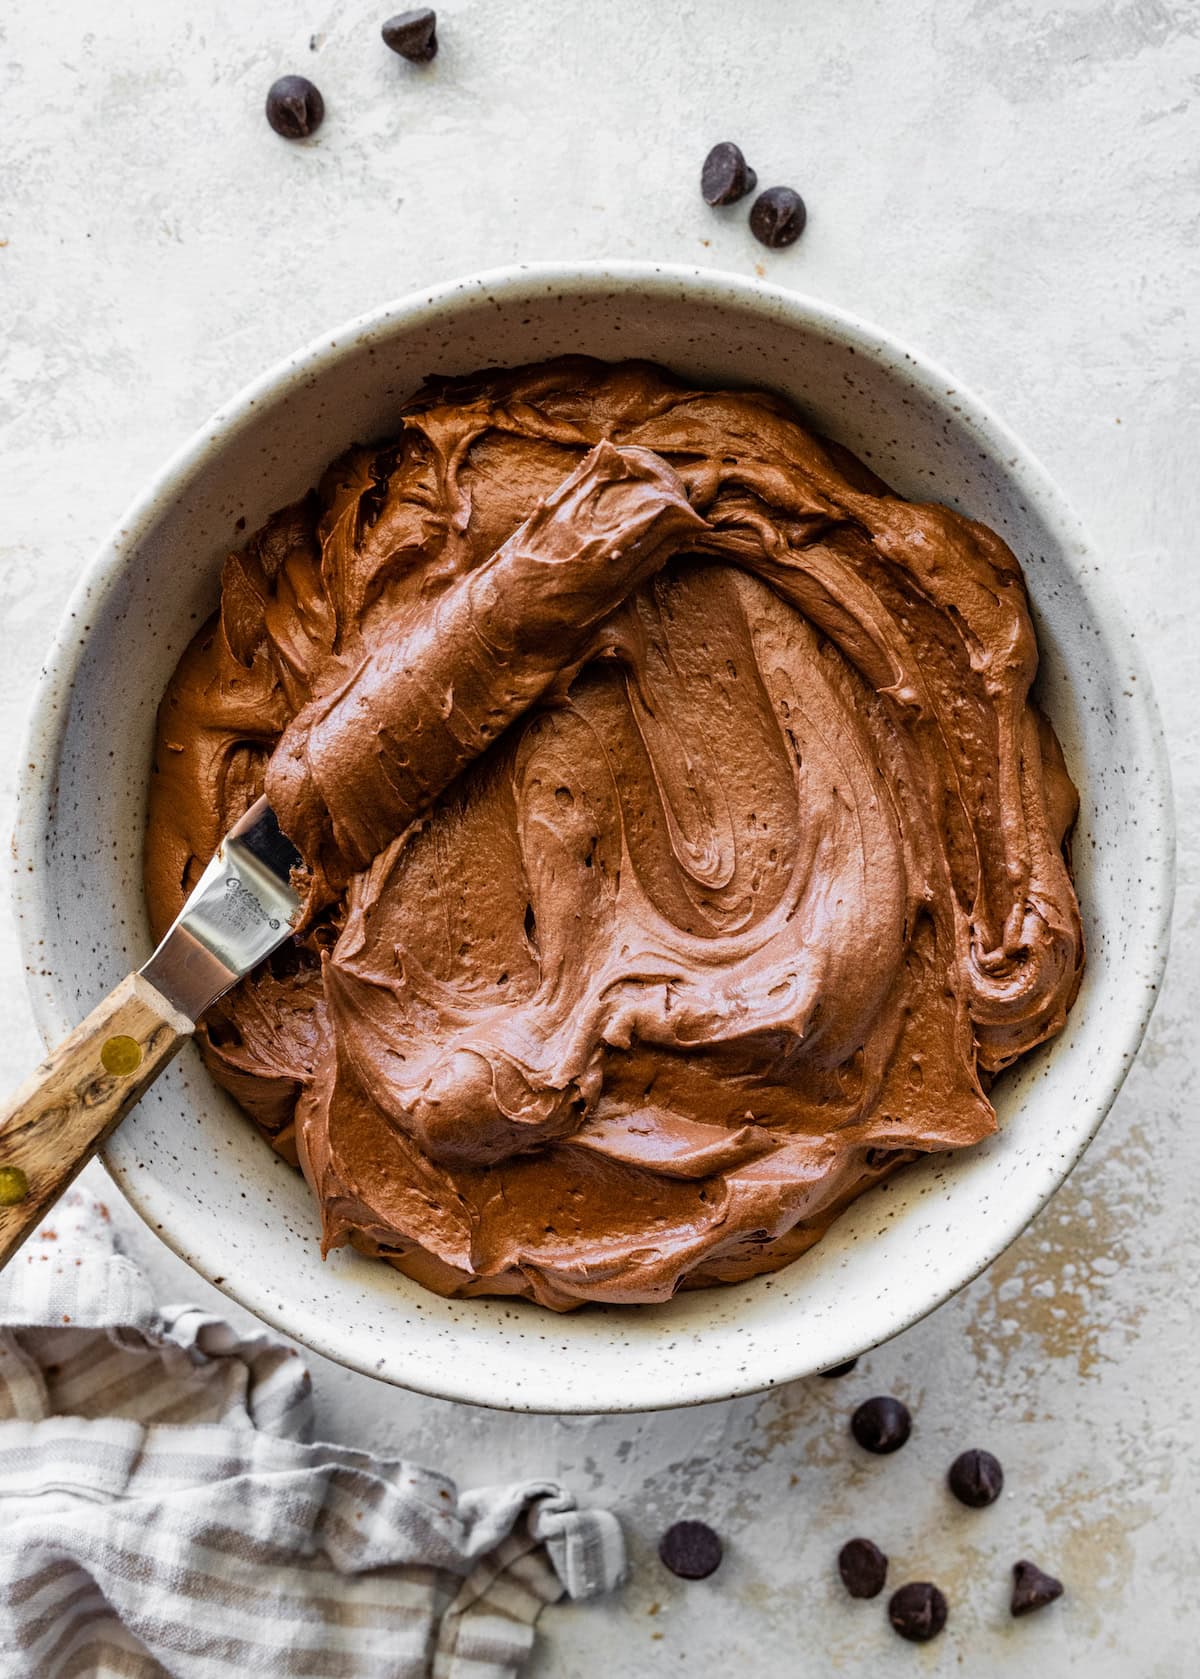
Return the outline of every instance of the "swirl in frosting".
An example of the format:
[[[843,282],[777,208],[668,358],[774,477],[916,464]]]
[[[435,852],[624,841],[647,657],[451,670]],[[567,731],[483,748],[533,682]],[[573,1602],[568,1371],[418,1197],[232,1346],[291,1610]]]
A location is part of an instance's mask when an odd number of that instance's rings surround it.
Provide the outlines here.
[[[307,499],[278,513],[224,567],[219,612],[185,652],[161,705],[147,845],[147,891],[156,932],[165,928],[225,830],[264,789],[307,863],[305,925],[295,940],[208,1012],[199,1036],[208,1066],[313,1187],[328,1248],[349,1242],[444,1294],[524,1295],[550,1307],[663,1301],[677,1289],[742,1279],[784,1265],[816,1241],[853,1197],[915,1154],[970,1146],[995,1129],[991,1077],[1061,1029],[1081,979],[1083,933],[1063,849],[1078,803],[1053,731],[1029,696],[1038,656],[1020,565],[993,531],[939,505],[908,503],[769,393],[692,390],[655,366],[570,359],[429,386],[402,418],[395,441],[344,455]]]

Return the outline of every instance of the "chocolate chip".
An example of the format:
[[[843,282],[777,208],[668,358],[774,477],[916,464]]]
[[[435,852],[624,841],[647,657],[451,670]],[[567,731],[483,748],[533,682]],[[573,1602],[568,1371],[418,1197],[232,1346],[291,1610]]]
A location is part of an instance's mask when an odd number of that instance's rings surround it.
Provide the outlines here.
[[[1004,1479],[1002,1467],[996,1457],[985,1450],[973,1449],[964,1452],[955,1459],[948,1472],[948,1484],[955,1497],[963,1504],[972,1508],[983,1508],[995,1502],[1003,1489]]]
[[[668,1569],[681,1578],[692,1580],[702,1579],[712,1574],[721,1563],[723,1550],[720,1538],[708,1525],[699,1521],[685,1520],[676,1523],[663,1535],[659,1545],[660,1558]]]
[[[275,132],[288,139],[306,138],[316,131],[324,118],[324,105],[322,95],[315,85],[304,76],[286,75],[276,80],[269,90],[266,101],[267,120]]]
[[[436,12],[428,8],[419,8],[395,15],[383,24],[381,32],[384,41],[389,48],[410,62],[423,64],[430,61],[437,55]]]
[[[851,1431],[858,1444],[868,1451],[882,1455],[894,1452],[905,1444],[911,1433],[911,1416],[906,1406],[895,1397],[878,1396],[867,1400],[856,1409],[851,1420]]]
[[[760,194],[750,211],[749,222],[751,231],[760,242],[772,250],[788,247],[798,239],[805,226],[807,217],[806,206],[798,193],[788,187],[771,187]]]
[[[943,1593],[934,1585],[928,1582],[912,1582],[898,1589],[889,1600],[888,1613],[892,1626],[901,1637],[913,1642],[929,1642],[943,1630],[947,1617],[947,1604]]]
[[[852,1597],[863,1599],[873,1598],[881,1592],[885,1583],[888,1563],[886,1555],[871,1540],[859,1537],[848,1541],[841,1549],[838,1556],[838,1569],[845,1588]]]
[[[1020,1560],[1013,1566],[1014,1580],[1010,1608],[1013,1617],[1020,1617],[1043,1608],[1063,1595],[1064,1588],[1061,1581],[1045,1572],[1028,1560]]]
[[[718,143],[711,148],[702,166],[701,183],[702,196],[708,205],[715,207],[734,203],[753,191],[757,183],[756,172],[748,166],[741,150],[735,143],[726,141]]]
[[[856,1367],[858,1359],[854,1358],[818,1373],[824,1379],[836,1379],[851,1373]]]

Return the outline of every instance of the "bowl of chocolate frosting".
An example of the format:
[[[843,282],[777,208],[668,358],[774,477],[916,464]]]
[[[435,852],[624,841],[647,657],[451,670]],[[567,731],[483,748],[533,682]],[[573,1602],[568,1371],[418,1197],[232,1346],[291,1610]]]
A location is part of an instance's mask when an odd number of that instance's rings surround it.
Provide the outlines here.
[[[170,462],[89,569],[48,663],[32,721],[19,824],[21,923],[39,1024],[58,1034],[152,946],[232,822],[264,791],[301,856],[302,921],[293,940],[207,1012],[191,1049],[106,1147],[107,1165],[140,1213],[197,1269],[265,1319],[348,1366],[443,1397],[535,1411],[633,1410],[718,1399],[823,1370],[896,1333],[966,1283],[1016,1236],[1077,1161],[1116,1095],[1148,1020],[1166,951],[1173,860],[1169,776],[1147,676],[1080,525],[1028,451],[950,375],[879,330],[818,302],[727,275],[625,264],[522,267],[446,285],[360,318],[266,373]]]

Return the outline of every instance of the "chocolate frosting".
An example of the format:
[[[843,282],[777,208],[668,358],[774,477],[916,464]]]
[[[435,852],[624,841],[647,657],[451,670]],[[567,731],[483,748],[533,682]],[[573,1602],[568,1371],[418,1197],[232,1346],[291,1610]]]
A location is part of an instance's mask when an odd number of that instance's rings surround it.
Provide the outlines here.
[[[300,937],[209,1011],[200,1037],[210,1068],[308,1179],[321,1205],[326,1247],[349,1241],[443,1293],[524,1295],[561,1310],[589,1300],[637,1303],[779,1267],[813,1244],[852,1197],[914,1154],[969,1145],[995,1129],[990,1078],[1061,1028],[1080,981],[1083,936],[1063,848],[1078,802],[1053,732],[1028,696],[1038,656],[1018,561],[994,532],[943,507],[902,501],[841,447],[812,435],[788,406],[764,392],[691,390],[653,366],[570,359],[431,386],[403,418],[396,441],[343,456],[306,500],[277,514],[224,568],[220,612],[185,652],[161,706],[147,846],[147,890],[156,931],[166,926],[225,829],[264,788],[307,863],[308,914]]]

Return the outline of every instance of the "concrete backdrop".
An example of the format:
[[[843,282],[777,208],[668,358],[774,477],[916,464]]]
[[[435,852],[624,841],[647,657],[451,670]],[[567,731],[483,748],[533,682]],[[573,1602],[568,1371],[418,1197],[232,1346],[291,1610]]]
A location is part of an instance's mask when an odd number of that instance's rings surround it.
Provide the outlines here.
[[[816,1382],[706,1410],[615,1420],[507,1418],[393,1392],[311,1358],[323,1432],[358,1444],[392,1444],[470,1480],[553,1472],[627,1518],[636,1571],[617,1601],[548,1613],[536,1673],[582,1679],[720,1672],[730,1660],[759,1673],[1085,1675],[1094,1679],[1172,1679],[1198,1671],[1195,1279],[1200,1271],[1200,1138],[1195,1089],[1200,993],[1197,928],[1200,444],[1200,6],[1185,0],[444,0],[436,65],[417,71],[384,50],[377,34],[389,0],[123,0],[9,0],[0,17],[0,791],[8,827],[22,716],[54,623],[88,554],[163,457],[248,377],[319,330],[413,286],[514,259],[621,256],[705,262],[794,286],[863,313],[926,348],[982,393],[1038,451],[1090,524],[1148,651],[1172,743],[1180,824],[1180,886],[1170,980],[1139,1063],[1087,1162],[1018,1244],[963,1295],[840,1382]],[[878,1605],[851,1605],[831,1578],[833,1554],[851,1532],[871,1533],[894,1557],[893,1578],[934,1577],[952,1600],[948,1632],[922,1653],[895,1640]],[[696,192],[700,159],[722,137],[738,138],[765,183],[793,183],[808,198],[810,227],[796,248],[773,256],[749,238],[742,209],[710,213]],[[688,1587],[663,1574],[652,1552],[659,1531],[685,1513],[709,1519],[728,1540],[727,1564],[713,1581]],[[867,1460],[844,1441],[847,1410],[876,1390],[903,1394],[917,1415],[914,1441],[896,1460]],[[266,86],[291,69],[320,83],[328,117],[316,143],[289,147],[262,120]],[[946,1462],[966,1444],[990,1445],[1009,1472],[1004,1500],[982,1516],[954,1506],[941,1485]],[[13,1080],[36,1055],[10,920],[0,922],[0,1001]],[[1069,1598],[1039,1618],[1014,1624],[1006,1613],[1009,1563],[1026,1553],[1065,1577]],[[118,1206],[126,1239],[168,1294],[223,1303]]]

